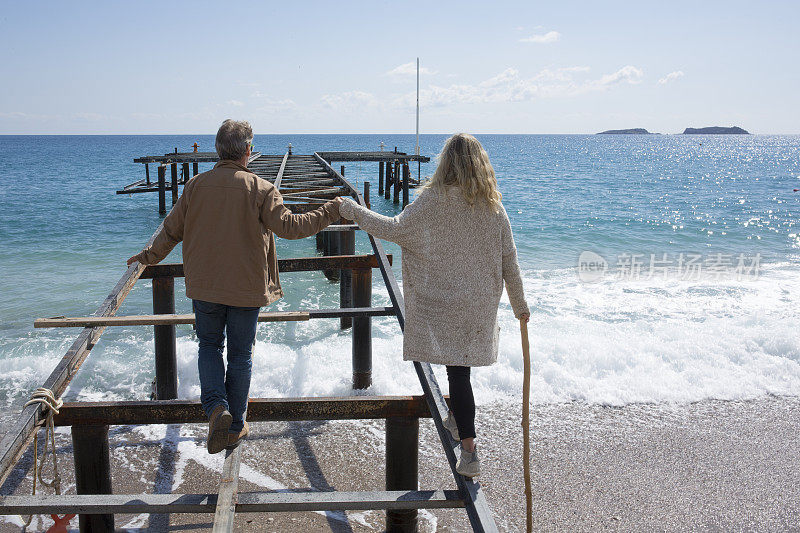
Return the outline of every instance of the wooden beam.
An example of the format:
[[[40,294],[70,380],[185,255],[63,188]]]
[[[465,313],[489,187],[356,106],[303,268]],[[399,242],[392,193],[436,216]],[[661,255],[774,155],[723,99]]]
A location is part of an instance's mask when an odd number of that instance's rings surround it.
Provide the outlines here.
[[[156,314],[154,315],[137,315],[102,317],[89,316],[85,317],[67,317],[39,318],[34,321],[34,328],[86,327],[109,326],[158,326],[188,324],[195,324],[195,314]],[[390,307],[361,307],[357,308],[329,309],[299,311],[259,312],[258,322],[277,322],[304,321],[312,319],[351,317],[391,316],[395,314],[394,309]]]
[[[361,228],[356,224],[333,224],[328,226],[322,230],[323,232],[328,231],[338,231],[357,230]],[[376,264],[373,268],[377,268],[377,259]]]
[[[423,396],[352,396],[347,397],[251,398],[248,403],[247,418],[250,422],[273,421],[382,419],[395,417],[412,418],[430,418],[430,411]],[[199,401],[179,400],[155,400],[147,401],[66,402],[54,418],[55,426],[176,424],[193,423],[207,423],[207,418]]]
[[[288,151],[283,157],[281,164],[274,182],[272,183],[276,188],[280,189],[281,182],[286,167],[287,161],[289,157]]]
[[[304,492],[267,492],[239,493],[235,507],[237,512],[290,512],[309,511],[459,508],[464,505],[456,490],[422,490],[418,491]],[[40,495],[31,496],[0,496],[0,514],[7,515],[18,514],[83,513],[146,514],[163,513],[214,513],[219,502],[218,494],[125,494],[103,495]]]
[[[71,317],[41,318],[34,321],[34,328],[77,327],[114,326],[172,325],[195,323],[195,314],[167,314],[100,317]],[[258,322],[304,321],[309,319],[309,314],[305,312],[293,311],[285,312],[269,312],[259,313]]]
[[[382,162],[392,160],[417,161],[426,162],[430,162],[430,157],[419,155],[408,155],[402,152],[381,151],[375,152],[357,151],[353,152],[343,151],[330,151],[328,152],[316,152],[324,159],[331,162],[348,162],[352,161],[373,162]]]
[[[280,273],[292,272],[315,271],[331,269],[348,269],[379,268],[379,262],[375,255],[339,255],[335,256],[278,259],[278,268]],[[162,263],[148,266],[141,275],[142,280],[157,277],[184,277],[183,263]],[[390,265],[392,264],[392,256],[388,254],[387,258]]]
[[[238,489],[239,474],[243,443],[232,450],[226,450],[219,488],[212,533],[229,533],[233,531]]]

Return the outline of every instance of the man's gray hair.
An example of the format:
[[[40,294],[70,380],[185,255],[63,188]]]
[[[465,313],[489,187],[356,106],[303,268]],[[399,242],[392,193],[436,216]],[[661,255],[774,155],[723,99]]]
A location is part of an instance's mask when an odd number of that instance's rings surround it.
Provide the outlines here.
[[[253,141],[253,131],[248,121],[235,121],[231,119],[227,119],[221,125],[216,135],[215,146],[220,159],[233,160],[238,160],[242,158],[246,155],[249,143]]]

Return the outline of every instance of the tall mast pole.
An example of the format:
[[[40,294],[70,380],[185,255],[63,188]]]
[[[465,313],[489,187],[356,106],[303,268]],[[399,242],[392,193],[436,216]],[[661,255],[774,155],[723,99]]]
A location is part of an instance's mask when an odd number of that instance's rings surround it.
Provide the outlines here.
[[[415,154],[418,155],[420,154],[419,139],[419,58],[417,58],[416,86],[416,141]]]
[[[417,83],[416,106],[416,140],[415,155],[420,156],[419,135],[419,57],[417,57]],[[418,166],[418,176],[417,183],[421,185],[421,163],[419,159],[417,160]]]

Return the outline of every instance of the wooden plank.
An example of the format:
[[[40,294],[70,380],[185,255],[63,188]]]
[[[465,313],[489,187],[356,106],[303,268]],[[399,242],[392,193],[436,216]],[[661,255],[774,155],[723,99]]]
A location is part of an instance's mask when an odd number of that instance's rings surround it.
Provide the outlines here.
[[[337,231],[358,230],[361,228],[356,224],[339,224],[335,225],[331,225],[323,229],[322,231]],[[376,261],[376,268],[377,266],[377,259]]]
[[[251,398],[248,403],[247,418],[251,422],[272,421],[385,419],[397,417],[412,418],[430,418],[430,411],[423,396],[349,396],[345,397]],[[154,400],[148,401],[66,402],[54,418],[56,426],[89,425],[128,425],[206,423],[207,418],[202,409],[199,401],[181,400]]]
[[[424,509],[435,508],[451,508],[464,507],[457,491],[451,490],[428,490],[426,491],[374,491],[352,492],[307,492],[255,493],[241,494],[236,512],[271,512],[345,510]]]
[[[221,477],[212,531],[215,533],[229,533],[233,531],[237,502],[239,473],[241,461],[241,456],[244,442],[232,450],[226,450],[226,454]]]
[[[38,424],[42,418],[41,403],[25,407],[18,417],[7,426],[7,430],[0,444],[0,485],[4,482],[26,447],[32,440]],[[94,346],[104,330],[104,326],[85,328],[78,336],[61,360],[42,385],[42,387],[52,390],[56,397],[60,397]],[[95,313],[98,317],[106,317],[114,315],[141,275],[145,267],[136,261],[126,271]],[[146,247],[151,244],[162,228],[162,223],[148,241]]]
[[[413,362],[435,425],[457,486],[464,499],[467,512],[473,530],[477,532],[494,532],[498,530],[484,493],[478,483],[457,473],[455,469],[456,461],[455,450],[459,445],[443,426],[443,419],[447,416],[448,408],[444,397],[429,363]],[[402,331],[404,328],[404,301],[380,241],[368,234],[393,305],[397,312],[397,318]],[[315,153],[317,159],[331,175],[340,179],[362,206],[366,207],[366,203],[360,193],[330,166],[319,154]]]
[[[332,151],[330,152],[316,152],[324,159],[331,162],[348,162],[352,161],[373,162],[381,162],[398,160],[407,161],[412,161],[429,162],[431,157],[419,155],[408,155],[402,152],[384,151],[373,152],[365,151]]]
[[[215,162],[219,161],[219,155],[215,152],[179,152],[166,154],[162,156],[147,156],[133,159],[133,163],[160,163],[165,164],[191,162]],[[249,160],[248,164],[263,156],[260,152],[253,152]]]
[[[195,324],[195,314],[168,314],[101,317],[63,317],[35,319],[34,328],[73,327],[119,326]],[[309,319],[309,313],[296,311],[272,312],[259,313],[258,322],[304,321]]]
[[[331,269],[348,269],[379,268],[379,262],[375,255],[339,255],[335,256],[278,259],[278,268],[280,273],[312,271],[317,271]],[[141,279],[150,279],[156,277],[184,277],[183,263],[161,263],[148,266],[141,275]],[[387,258],[390,265],[392,264],[393,256],[388,254]]]
[[[281,182],[286,166],[289,156],[288,151],[283,157],[281,164],[274,182],[272,183],[276,188],[280,189]]]
[[[293,192],[282,194],[283,198],[287,198],[308,197],[312,195],[332,195],[330,194],[337,195],[347,192],[342,190],[342,188],[336,187],[328,188],[310,191],[297,192]]]
[[[34,328],[84,327],[111,326],[137,326],[195,324],[195,314],[156,314],[154,315],[135,315],[104,317],[65,317],[41,318],[34,321]],[[312,319],[351,317],[389,316],[396,314],[393,307],[358,307],[360,308],[325,309],[302,311],[259,312],[258,322],[273,322],[304,321]]]
[[[259,492],[239,493],[235,512],[289,512],[310,511],[459,508],[464,505],[456,490],[418,490],[414,491],[374,491],[334,492],[305,491],[301,492]],[[219,499],[218,494],[125,494],[103,495],[40,495],[31,496],[0,496],[0,515],[25,514],[61,514],[112,513],[116,514],[169,513],[215,513]]]

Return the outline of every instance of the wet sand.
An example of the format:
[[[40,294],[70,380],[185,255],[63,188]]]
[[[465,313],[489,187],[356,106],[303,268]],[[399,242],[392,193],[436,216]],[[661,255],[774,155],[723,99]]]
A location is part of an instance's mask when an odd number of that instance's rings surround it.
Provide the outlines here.
[[[800,531],[800,398],[768,398],[739,402],[709,401],[678,405],[634,405],[618,408],[573,403],[533,408],[532,471],[535,531],[657,531],[720,530]],[[243,456],[239,491],[304,489],[327,490],[382,490],[384,479],[384,421],[254,423]],[[222,466],[222,455],[210,456],[204,450],[205,427],[198,425],[169,426],[113,427],[111,433],[113,484],[116,493],[167,492],[215,492]],[[524,506],[521,452],[520,407],[500,404],[479,406],[477,424],[484,475],[480,478],[501,531],[524,531]],[[237,514],[236,531],[382,531],[384,512],[361,512]],[[420,489],[455,488],[430,419],[420,421]],[[212,515],[168,515],[117,515],[116,528],[131,531],[208,531]],[[464,510],[421,511],[420,531],[469,531]],[[74,493],[71,446],[68,429],[58,433],[59,457],[65,492]],[[3,487],[3,493],[25,494],[30,492],[31,456],[29,452]],[[20,531],[19,519],[4,516],[0,531]],[[37,517],[31,530],[42,531],[53,522]]]

